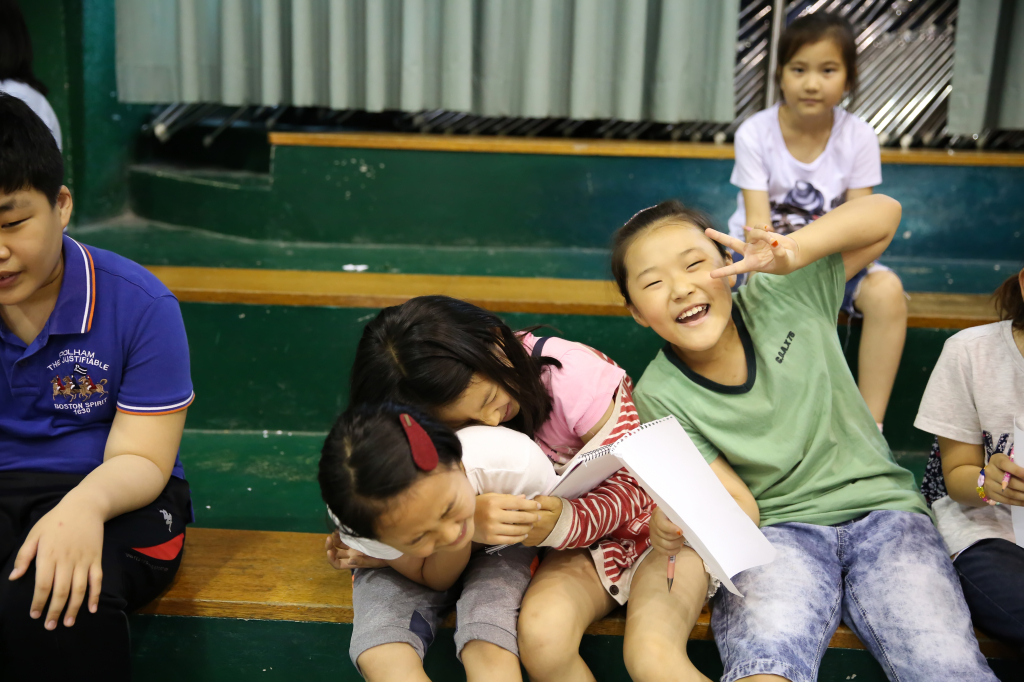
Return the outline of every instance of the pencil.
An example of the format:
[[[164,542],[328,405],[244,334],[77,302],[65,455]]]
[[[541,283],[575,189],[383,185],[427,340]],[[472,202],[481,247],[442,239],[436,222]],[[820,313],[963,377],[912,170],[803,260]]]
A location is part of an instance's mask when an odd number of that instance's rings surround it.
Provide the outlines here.
[[[671,592],[672,587],[674,580],[675,561],[676,557],[674,556],[669,557],[667,569],[667,583],[669,592]]]
[[[1011,478],[1011,474],[1009,472],[1005,472],[1002,482],[1002,490],[1005,491]],[[1014,460],[1012,451],[1008,456],[1011,462],[1015,461]]]

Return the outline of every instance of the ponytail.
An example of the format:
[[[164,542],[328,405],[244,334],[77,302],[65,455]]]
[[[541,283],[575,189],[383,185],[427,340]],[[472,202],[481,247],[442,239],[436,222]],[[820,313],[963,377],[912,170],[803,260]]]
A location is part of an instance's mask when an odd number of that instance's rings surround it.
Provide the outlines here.
[[[1001,320],[1010,320],[1014,329],[1024,331],[1024,294],[1021,287],[1021,272],[1008,278],[993,294],[997,311]]]

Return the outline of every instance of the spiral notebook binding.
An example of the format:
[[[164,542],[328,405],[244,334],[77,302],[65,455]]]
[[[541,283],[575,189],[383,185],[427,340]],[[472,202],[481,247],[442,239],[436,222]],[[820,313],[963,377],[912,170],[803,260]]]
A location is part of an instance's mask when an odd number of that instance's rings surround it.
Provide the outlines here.
[[[661,419],[643,424],[631,430],[612,443],[601,447],[583,455],[580,459],[580,464],[585,464],[596,459],[610,454],[615,447],[635,434],[670,419],[674,419],[674,417],[669,416]]]

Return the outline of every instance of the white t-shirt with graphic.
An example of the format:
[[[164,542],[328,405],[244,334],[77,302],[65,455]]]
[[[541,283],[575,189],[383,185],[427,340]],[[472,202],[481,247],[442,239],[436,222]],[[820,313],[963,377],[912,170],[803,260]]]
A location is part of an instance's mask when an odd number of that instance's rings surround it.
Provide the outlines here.
[[[1014,342],[1010,320],[966,329],[948,338],[929,380],[914,425],[918,429],[956,441],[984,446],[986,463],[995,452],[1009,453],[1014,444],[1014,418],[1024,415],[1024,358]],[[931,502],[938,528],[952,556],[982,540],[996,537],[1015,542],[1010,510],[1007,505],[976,507],[962,505],[946,495],[943,481],[933,479],[941,476],[941,470],[931,463],[922,486],[928,499],[943,495]],[[929,490],[935,490],[938,495],[929,495]]]
[[[861,119],[839,107],[834,108],[833,128],[825,150],[811,163],[800,162],[791,155],[786,146],[778,118],[779,104],[749,117],[738,129],[735,135],[735,165],[729,182],[741,189],[767,191],[772,209],[773,226],[779,233],[791,233],[844,202],[847,190],[874,187],[882,182],[879,143],[873,129]],[[743,194],[738,192],[737,209],[729,220],[729,233],[743,241],[746,216]]]
[[[62,150],[62,140],[61,129],[55,113],[45,96],[27,84],[16,80],[9,79],[0,81],[0,91],[22,100],[35,112],[51,131],[57,144],[58,148]]]
[[[534,440],[524,434],[504,427],[471,426],[460,430],[457,434],[462,445],[463,453],[462,461],[476,494],[493,493],[516,495],[524,495],[529,499],[548,492],[554,487],[558,479],[552,463]],[[381,542],[342,534],[340,539],[351,548],[370,556],[385,560],[395,560],[402,556],[401,552]],[[332,518],[337,526],[337,519]]]

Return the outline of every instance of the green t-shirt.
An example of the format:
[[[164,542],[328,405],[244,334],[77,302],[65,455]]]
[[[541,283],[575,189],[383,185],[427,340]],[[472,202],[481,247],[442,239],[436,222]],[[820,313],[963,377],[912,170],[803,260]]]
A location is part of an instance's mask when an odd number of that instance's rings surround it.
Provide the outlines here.
[[[759,504],[762,526],[792,521],[831,526],[882,509],[930,513],[911,473],[897,465],[856,385],[843,354],[835,326],[844,293],[845,273],[842,257],[837,253],[786,276],[757,273],[733,295],[733,314],[746,354],[748,377],[743,386],[723,386],[696,374],[667,345],[647,367],[633,394],[642,422],[674,415],[709,463],[722,454],[748,486]]]

